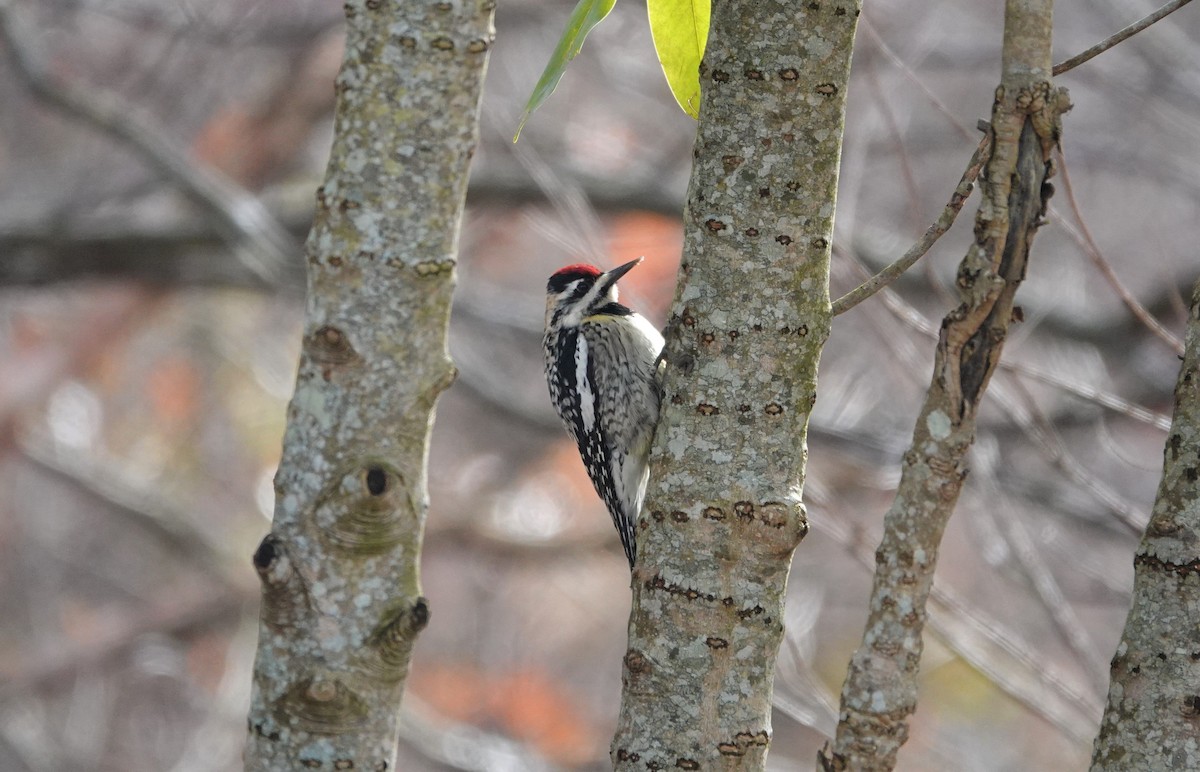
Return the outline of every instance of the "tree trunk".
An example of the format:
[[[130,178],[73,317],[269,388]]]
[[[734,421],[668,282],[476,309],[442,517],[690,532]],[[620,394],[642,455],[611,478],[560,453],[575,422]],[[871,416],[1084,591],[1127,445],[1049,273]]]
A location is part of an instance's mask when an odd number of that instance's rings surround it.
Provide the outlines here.
[[[253,556],[264,593],[245,756],[247,770],[351,769],[386,770],[394,767],[398,709],[413,642],[429,615],[420,593],[418,563],[427,503],[425,468],[429,430],[437,397],[455,376],[446,349],[446,334],[468,165],[475,145],[481,83],[492,36],[492,0],[453,4],[429,1],[351,0],[346,3],[347,46],[340,76],[333,148],[312,231],[307,241],[308,291],[306,325],[296,387],[289,409],[272,529]]]
[[[840,719],[834,743],[824,748],[819,761],[826,770],[891,770],[908,733],[908,717],[915,711],[923,626],[941,538],[967,475],[966,456],[974,439],[976,414],[999,357],[1014,310],[1014,294],[1023,279],[1032,238],[1043,217],[1052,152],[1060,139],[1060,114],[1069,107],[1066,94],[1051,87],[1052,0],[1009,0],[1006,8],[1001,85],[996,90],[992,116],[993,148],[981,189],[982,199],[975,223],[975,240],[959,268],[956,282],[964,300],[942,323],[928,397],[918,416],[910,449],[906,452],[896,497],[885,519],[883,537],[876,554],[876,569],[868,619],[862,643],[852,658],[842,692]]]
[[[684,254],[667,334],[663,408],[652,457],[651,483],[639,531],[621,713],[611,755],[617,769],[763,769],[769,740],[773,671],[783,632],[783,604],[792,553],[808,528],[801,500],[808,416],[815,399],[817,363],[830,326],[828,284],[830,247],[850,61],[860,3],[850,0],[800,4],[766,0],[719,0],[713,4],[710,35],[701,69],[702,99],[686,213]]]
[[[1163,473],[1150,519],[1135,560],[1135,581],[1132,607],[1114,658],[1106,712],[1095,745],[1091,769],[1097,772],[1121,770],[1200,769],[1200,497],[1200,281],[1192,296],[1185,352],[1175,392],[1175,411],[1164,453]]]

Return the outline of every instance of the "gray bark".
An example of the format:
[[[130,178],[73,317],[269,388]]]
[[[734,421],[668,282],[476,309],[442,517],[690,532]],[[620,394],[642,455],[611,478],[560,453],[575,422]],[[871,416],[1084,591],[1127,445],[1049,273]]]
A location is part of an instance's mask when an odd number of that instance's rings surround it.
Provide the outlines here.
[[[1176,387],[1174,416],[1164,452],[1164,467],[1153,510],[1135,561],[1134,601],[1112,664],[1108,704],[1094,748],[1091,770],[1109,772],[1117,770],[1200,769],[1200,281],[1192,295],[1184,356]]]
[[[774,665],[783,633],[783,602],[792,553],[808,529],[802,498],[808,416],[815,399],[817,363],[830,326],[829,257],[851,53],[860,4],[851,0],[799,4],[768,0],[720,0],[713,4],[710,36],[701,69],[702,98],[686,212],[684,255],[667,331],[663,409],[651,462],[651,481],[639,531],[621,713],[611,751],[617,769],[763,769],[771,733],[770,715]]]
[[[1043,215],[1052,155],[1061,131],[1060,116],[1069,106],[1065,93],[1051,87],[1052,0],[1009,0],[1006,8],[1001,85],[996,89],[992,115],[993,147],[981,188],[982,200],[975,221],[975,241],[958,269],[957,283],[963,302],[944,319],[936,351],[933,378],[915,427],[912,445],[905,455],[897,495],[885,519],[864,639],[852,658],[842,692],[841,713],[836,738],[819,756],[824,769],[891,770],[908,733],[908,717],[915,711],[923,627],[941,539],[967,474],[966,455],[974,440],[976,412],[998,361],[1014,307],[1014,295],[1024,276],[1031,241]]]
[[[455,377],[446,349],[446,334],[468,164],[475,145],[481,83],[492,35],[492,0],[435,1],[353,0],[347,3],[347,46],[339,78],[334,145],[307,245],[308,293],[306,324],[295,393],[289,407],[272,530],[255,553],[254,563],[262,581],[263,601],[245,758],[247,770],[349,769],[382,770],[394,768],[398,708],[414,639],[429,616],[420,592],[418,562],[427,503],[425,466],[429,430],[437,397]]]

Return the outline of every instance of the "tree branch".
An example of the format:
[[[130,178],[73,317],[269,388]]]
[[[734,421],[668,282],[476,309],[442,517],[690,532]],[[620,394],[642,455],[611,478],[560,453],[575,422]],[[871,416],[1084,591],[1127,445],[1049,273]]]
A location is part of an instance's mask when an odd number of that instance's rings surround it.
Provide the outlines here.
[[[1176,403],[1170,433],[1165,445],[1163,471],[1149,522],[1134,560],[1135,574],[1133,603],[1111,666],[1111,682],[1105,714],[1094,748],[1091,770],[1200,769],[1200,749],[1196,742],[1196,722],[1200,712],[1200,650],[1196,638],[1196,596],[1200,575],[1200,328],[1200,282],[1196,283],[1191,301],[1185,351],[1175,390]]]
[[[964,301],[943,320],[936,351],[932,381],[914,430],[912,446],[905,455],[897,495],[887,515],[878,551],[870,612],[862,643],[853,656],[842,692],[841,716],[836,737],[819,755],[824,770],[891,770],[908,735],[908,718],[915,710],[923,628],[940,542],[967,473],[965,458],[974,438],[977,411],[999,358],[1012,314],[1015,293],[1025,275],[1031,242],[1044,213],[1046,182],[1061,130],[1060,115],[1069,107],[1065,94],[1049,84],[1053,0],[1009,0],[1006,8],[1001,86],[996,89],[992,120],[994,139],[975,225],[975,242],[960,265],[956,282]]]
[[[206,222],[188,222],[148,225],[118,222],[80,228],[56,222],[0,223],[0,286],[41,286],[64,282],[95,279],[133,280],[156,285],[239,287],[298,295],[303,291],[301,250],[290,252],[281,266],[281,274],[268,284],[226,248],[227,240],[223,231]],[[589,206],[608,213],[641,210],[678,216],[683,201],[668,188],[635,180],[582,177],[569,183],[582,187]],[[511,207],[547,204],[547,192],[522,170],[491,170],[471,176],[466,203],[478,207]],[[312,206],[307,203],[274,213],[274,217],[297,242],[312,224]]]
[[[615,769],[763,769],[770,736],[772,678],[783,631],[784,594],[792,553],[809,527],[800,497],[804,477],[808,420],[816,394],[816,367],[830,324],[828,288],[830,243],[850,62],[860,2],[847,0],[797,5],[776,0],[722,0],[713,4],[709,39],[701,68],[701,107],[685,221],[684,255],[666,334],[664,398],[651,461],[651,478],[639,530],[620,718],[611,749]]]
[[[1094,724],[1095,703],[1069,685],[1055,669],[1040,660],[1026,645],[982,616],[963,599],[946,587],[935,586],[931,590],[928,607],[928,628],[944,645],[1016,700],[1076,740],[1085,741],[1090,737]],[[844,547],[858,562],[869,570],[874,569],[874,553],[861,536],[835,520],[826,519],[823,531]]]
[[[64,451],[43,438],[22,437],[18,441],[19,448],[26,458],[46,473],[61,479],[108,507],[116,514],[157,539],[182,559],[186,560],[219,582],[229,584],[233,580],[222,568],[227,560],[220,549],[176,507],[147,490],[141,490],[123,480],[121,472],[112,465],[100,463],[81,452]]]
[[[1059,154],[1063,183],[1069,205],[1079,227],[1079,232],[1074,234],[1085,252],[1136,319],[1169,347],[1178,355],[1182,356],[1184,352],[1183,342],[1160,323],[1133,295],[1120,280],[1111,264],[1104,256],[1094,238],[1083,216],[1073,190],[1068,165],[1060,147]],[[1063,218],[1058,217],[1059,223],[1068,230],[1075,230]]]
[[[834,316],[846,312],[887,286],[923,257],[940,237],[949,230],[974,187],[974,183],[991,151],[992,133],[987,130],[973,154],[952,195],[938,218],[914,244],[899,258],[878,272],[870,279],[832,303],[831,310]]]
[[[112,94],[70,83],[56,81],[43,61],[41,52],[30,42],[34,38],[10,0],[0,0],[0,34],[16,73],[34,96],[128,146],[173,182],[220,223],[224,236],[237,247],[237,255],[257,281],[270,286],[296,277],[284,267],[299,247],[256,197],[213,169],[196,163],[145,114]]]
[[[1058,64],[1054,65],[1052,74],[1058,76],[1086,62],[1145,29],[1188,3],[1192,0],[1173,0],[1142,19],[1124,28],[1113,35],[1080,53]]]
[[[275,488],[276,498],[271,530],[253,556],[263,598],[245,752],[247,771],[311,769],[394,769],[399,706],[414,644],[430,613],[420,589],[419,560],[428,505],[426,483],[429,434],[436,402],[456,375],[445,348],[469,164],[476,147],[482,80],[493,35],[493,0],[437,1],[348,0],[346,49],[338,78],[334,138],[324,185],[317,191],[317,211],[306,247],[308,285],[304,339]]]
[[[6,663],[0,670],[0,680],[8,690],[29,691],[49,689],[60,686],[81,673],[96,669],[124,655],[147,635],[159,634],[183,638],[216,627],[233,623],[243,614],[250,598],[231,587],[219,588],[195,588],[183,596],[175,595],[160,600],[130,616],[123,625],[106,627],[106,632],[83,643],[40,653],[27,660]]]
[[[1050,563],[1027,528],[1021,516],[1007,500],[997,482],[994,470],[987,468],[994,464],[998,453],[975,453],[987,482],[985,496],[994,504],[983,507],[985,517],[990,519],[1016,565],[1027,581],[1044,610],[1053,623],[1061,639],[1084,669],[1095,693],[1101,694],[1107,683],[1108,662],[1100,653],[1082,621],[1064,594]]]
[[[880,51],[892,64],[899,71],[919,89],[934,108],[947,119],[950,124],[964,140],[969,141],[972,137],[971,133],[955,114],[928,85],[887,43],[871,23],[869,18],[863,18],[861,22],[863,29]]]

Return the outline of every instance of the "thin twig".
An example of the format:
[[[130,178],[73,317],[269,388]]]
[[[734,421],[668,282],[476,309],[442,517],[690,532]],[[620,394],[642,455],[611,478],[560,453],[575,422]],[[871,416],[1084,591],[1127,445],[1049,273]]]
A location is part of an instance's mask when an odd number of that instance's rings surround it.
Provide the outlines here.
[[[1192,0],[1173,0],[1142,19],[1128,26],[1106,39],[1070,58],[1053,66],[1053,75],[1060,75],[1084,63],[1150,26],[1190,2]]]
[[[1112,266],[1102,254],[1081,211],[1074,193],[1065,154],[1060,147],[1059,156],[1063,187],[1073,215],[1079,227],[1077,231],[1059,215],[1056,219],[1083,246],[1086,253],[1131,312],[1140,322],[1181,356],[1184,351],[1182,340],[1165,328],[1132,294],[1118,278]]]
[[[45,650],[18,661],[9,660],[0,665],[0,682],[8,695],[58,687],[80,673],[98,668],[124,655],[147,635],[160,634],[175,637],[185,637],[232,622],[242,614],[250,600],[245,593],[228,587],[215,590],[210,587],[190,589],[184,593],[158,599],[102,632],[91,636],[85,642]]]
[[[264,284],[271,286],[281,283],[292,273],[285,269],[297,246],[289,234],[254,196],[212,168],[197,164],[146,115],[113,94],[55,79],[39,51],[30,42],[33,38],[10,0],[0,0],[0,34],[16,73],[33,95],[65,112],[79,118],[92,127],[122,142],[175,183],[220,222],[233,242],[241,248],[238,256]]]
[[[1000,385],[995,390],[995,396],[1009,419],[1029,437],[1040,450],[1048,462],[1068,479],[1078,484],[1079,488],[1107,506],[1127,532],[1132,535],[1141,534],[1149,515],[1123,496],[1108,483],[1093,473],[1075,457],[1050,419],[1041,408],[1031,402],[1024,403],[1016,399]]]
[[[1067,683],[1062,675],[1021,641],[982,616],[981,612],[942,584],[932,588],[929,607],[929,626],[936,637],[950,650],[1006,693],[1077,741],[1090,739],[1094,723],[1093,713],[1099,712],[1099,702]],[[853,533],[833,517],[822,521],[821,531],[839,543],[869,571],[874,570],[874,550],[867,542],[868,534]]]
[[[929,599],[930,626],[944,641],[954,639],[962,641],[954,650],[966,654],[965,659],[996,684],[1077,741],[1090,741],[1100,707],[1096,701],[1069,684],[1061,674],[1050,666],[1042,652],[1014,637],[982,617],[960,597],[946,587],[939,586],[932,588]],[[1005,660],[1001,657],[1010,659],[1010,668],[996,669]],[[1047,692],[1061,699],[1055,702],[1045,701]],[[952,623],[960,623],[960,629],[950,630]]]
[[[974,182],[990,155],[991,147],[991,133],[987,131],[981,139],[952,195],[938,218],[926,231],[921,238],[908,249],[905,254],[855,289],[833,302],[831,309],[834,316],[849,310],[887,286],[928,252],[933,245],[950,228],[973,189]]]
[[[1166,414],[1154,411],[1125,399],[1114,393],[1028,365],[1001,359],[999,368],[1016,375],[1040,382],[1129,418],[1165,431],[1169,430],[1170,418]],[[930,339],[936,339],[938,329],[936,325],[894,291],[884,288],[880,294],[889,312],[912,329]],[[834,250],[835,255],[853,260],[856,266],[862,266],[862,260],[851,250],[844,250],[835,245]]]
[[[872,101],[887,129],[888,139],[892,147],[891,154],[895,157],[904,185],[904,190],[912,225],[917,225],[923,220],[919,206],[920,192],[909,154],[897,118],[879,78],[878,68],[873,57],[871,63],[866,69],[866,79],[871,92]]]
[[[1091,402],[1132,419],[1167,432],[1170,427],[1170,417],[1166,414],[1143,407],[1110,392],[1101,390],[1087,384],[1065,378],[1057,374],[1027,365],[1003,359],[999,366],[1006,371],[1054,387],[1072,395]]]
[[[1089,472],[1067,449],[1062,439],[1054,429],[1051,420],[1033,406],[1021,406],[999,385],[992,390],[1008,416],[1042,451],[1050,462],[1066,476],[1107,506],[1125,527],[1136,534],[1143,527],[1145,516],[1134,506]],[[1048,374],[1027,366],[1018,365],[1001,360],[997,367],[1014,375],[1032,378],[1137,420],[1162,428],[1163,416],[1130,403],[1116,395]],[[890,311],[903,322],[928,337],[936,339],[938,328],[918,311],[892,291],[884,289],[883,298]]]
[[[26,436],[18,437],[18,448],[26,460],[45,473],[60,479],[110,510],[114,516],[120,517],[159,541],[220,583],[232,585],[243,573],[222,570],[230,562],[223,550],[169,501],[125,480],[122,471],[113,465],[103,463],[82,452],[71,452],[56,446],[45,436]]]
[[[867,19],[863,27],[879,52],[889,59],[893,66],[922,91],[934,108],[944,116],[955,130],[965,139],[969,141],[974,135],[967,127],[917,74],[888,45]],[[927,283],[941,301],[948,305],[955,304],[955,298],[935,272],[932,264],[927,261],[921,266]],[[906,175],[906,186],[909,190],[909,199],[914,208],[918,197],[910,180]],[[892,115],[885,98],[877,93],[876,100],[882,104],[885,117],[891,119]],[[907,155],[903,143],[897,143],[901,151],[903,167],[908,175]],[[876,85],[873,77],[871,85]],[[894,127],[893,132],[899,134]]]
[[[1037,541],[1031,536],[1022,516],[1009,502],[1000,488],[995,472],[997,451],[990,453],[976,452],[974,456],[984,479],[984,493],[991,505],[982,508],[984,517],[992,520],[1020,572],[1024,575],[1035,596],[1050,619],[1060,638],[1071,651],[1082,667],[1099,697],[1106,690],[1109,672],[1108,659],[1102,654],[1077,613],[1066,597],[1052,569],[1052,565],[1040,551]],[[1022,387],[1021,398],[1032,402],[1032,396]],[[997,449],[996,443],[990,443],[993,449]]]
[[[1144,514],[1093,474],[1072,455],[1047,416],[1032,406],[1023,406],[1006,393],[1002,384],[997,384],[992,392],[1014,424],[1026,433],[1055,467],[1105,505],[1130,532],[1138,533],[1145,521]],[[1120,396],[1055,377],[1027,366],[1008,363],[1002,359],[997,367],[1014,375],[1029,377],[1132,418],[1162,428],[1162,416],[1123,400]],[[884,289],[883,298],[890,311],[903,322],[924,335],[936,340],[938,330],[932,322],[894,292]]]
[[[902,73],[920,89],[937,111],[944,115],[959,134],[965,139],[970,139],[972,135],[969,129],[915,72],[904,61],[886,42],[870,22],[869,15],[865,13],[860,22],[860,28],[866,32],[881,53],[892,62],[893,66]]]
[[[1123,525],[1135,534],[1144,526],[1145,515],[1087,470],[1069,451],[1048,417],[1033,407],[1020,405],[999,385],[992,391],[1008,416],[1041,450],[1049,461],[1066,476],[1107,506]],[[997,367],[1014,375],[1029,377],[1132,418],[1162,428],[1163,416],[1134,405],[1114,394],[1056,377],[1027,366],[1018,365],[1001,360]],[[936,339],[938,328],[918,311],[892,291],[884,289],[883,298],[890,311],[903,322],[928,337]]]

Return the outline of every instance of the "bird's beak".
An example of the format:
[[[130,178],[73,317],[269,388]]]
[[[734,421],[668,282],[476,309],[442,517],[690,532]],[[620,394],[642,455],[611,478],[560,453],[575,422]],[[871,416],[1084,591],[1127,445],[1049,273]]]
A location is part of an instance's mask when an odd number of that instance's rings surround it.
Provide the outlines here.
[[[618,280],[644,260],[643,256],[605,272],[600,279],[602,283],[604,293],[607,293]]]

